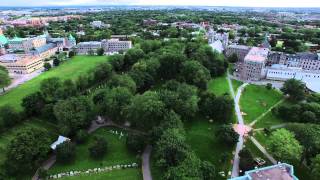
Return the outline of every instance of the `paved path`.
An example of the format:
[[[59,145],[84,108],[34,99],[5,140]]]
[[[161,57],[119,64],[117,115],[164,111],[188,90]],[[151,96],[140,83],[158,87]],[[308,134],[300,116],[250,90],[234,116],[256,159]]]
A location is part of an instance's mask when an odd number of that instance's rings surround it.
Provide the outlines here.
[[[229,88],[231,92],[233,99],[234,99],[235,111],[237,118],[238,124],[240,125],[244,125],[243,117],[242,117],[239,103],[240,101],[240,97],[244,88],[244,87],[248,85],[247,83],[242,84],[237,90],[237,94],[235,96],[233,89],[232,83],[231,82],[230,75],[229,72],[227,78],[228,80]],[[239,165],[240,161],[239,156],[239,152],[242,150],[243,146],[243,141],[244,143],[243,136],[241,135],[239,135],[239,139],[236,146],[236,150],[234,155],[232,171],[231,177],[233,178],[239,176]]]
[[[283,102],[284,102],[285,99],[283,99],[281,100],[272,106],[266,111],[263,113],[257,118],[252,122],[251,121],[250,125],[252,128],[256,123],[257,122],[261,119],[274,108],[281,104]]]
[[[91,125],[88,130],[89,135],[90,134],[102,127],[115,127],[120,128],[133,133],[146,135],[144,134],[146,133],[139,131],[135,130],[128,127],[123,126],[115,124],[113,121],[109,120],[101,124],[98,124],[94,119],[91,123]],[[41,166],[42,168],[47,170],[49,169],[55,164],[56,160],[56,155],[52,154],[49,159],[44,162]],[[37,170],[33,177],[32,176],[32,180],[38,180],[39,178],[38,172],[39,170],[38,168]],[[143,168],[143,174],[145,170],[144,169],[147,168],[149,169],[149,175],[151,179],[146,179],[148,180],[152,180],[150,170],[149,163],[146,163],[147,167]],[[150,151],[149,153],[151,153],[151,149]],[[148,161],[150,159],[149,157]],[[148,151],[146,152],[148,153]],[[148,155],[147,153],[146,155]],[[150,154],[149,155],[150,158]],[[142,158],[144,158],[143,156]]]
[[[277,162],[266,150],[255,138],[251,136],[250,139],[259,150],[274,164],[277,164]]]
[[[274,125],[269,128],[272,130],[282,128],[288,125],[285,123],[282,124]]]
[[[152,180],[152,178],[150,168],[150,158],[152,150],[152,146],[151,145],[147,145],[142,155],[142,166],[143,180]]]

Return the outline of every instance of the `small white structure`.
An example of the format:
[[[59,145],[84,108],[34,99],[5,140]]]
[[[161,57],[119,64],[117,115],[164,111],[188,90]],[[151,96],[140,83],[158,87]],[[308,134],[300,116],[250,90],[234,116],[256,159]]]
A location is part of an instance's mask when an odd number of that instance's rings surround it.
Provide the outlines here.
[[[51,149],[55,150],[57,146],[67,141],[70,141],[70,139],[66,137],[63,136],[59,136],[57,141],[56,141],[52,144],[51,145]]]

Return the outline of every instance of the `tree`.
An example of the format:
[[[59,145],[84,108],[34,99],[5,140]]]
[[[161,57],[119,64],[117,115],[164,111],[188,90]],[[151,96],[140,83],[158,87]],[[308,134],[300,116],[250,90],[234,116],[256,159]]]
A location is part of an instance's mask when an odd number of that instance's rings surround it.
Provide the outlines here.
[[[61,87],[59,87],[55,93],[55,99],[66,99],[70,97],[78,95],[77,94],[77,87],[76,85],[72,80],[68,79],[63,82]]]
[[[313,123],[317,122],[317,119],[316,114],[311,111],[306,111],[301,114],[301,118],[302,122],[309,122]]]
[[[112,75],[113,71],[111,64],[107,62],[103,63],[102,63],[98,65],[95,69],[94,73],[94,77],[95,83],[102,82],[109,79]]]
[[[272,153],[278,161],[285,162],[293,162],[296,160],[300,160],[303,148],[302,147],[299,142],[295,139],[295,137],[293,133],[285,129],[278,129],[273,132],[272,133],[267,142],[269,148]]]
[[[88,150],[89,150],[90,154],[91,157],[96,159],[101,158],[104,156],[107,151],[108,145],[107,140],[102,137],[95,137],[94,143],[90,146]]]
[[[50,63],[46,62],[44,65],[45,71],[49,71],[52,67]]]
[[[148,91],[141,95],[137,95],[133,98],[131,103],[127,106],[125,111],[126,115],[126,119],[131,122],[134,125],[141,129],[148,130],[149,130],[153,127],[159,124],[159,123],[163,118],[166,111],[165,106],[165,104],[161,101],[158,93],[150,91]]]
[[[10,86],[11,80],[12,79],[10,79],[8,71],[2,66],[0,66],[0,88],[4,89],[3,90],[4,93],[5,91],[5,89],[4,88],[8,86],[9,84]]]
[[[53,66],[57,67],[58,66],[60,65],[60,60],[58,58],[54,58],[53,61]]]
[[[126,53],[124,57],[124,69],[129,70],[131,66],[137,62],[139,61],[137,60],[144,58],[145,53],[141,49],[137,48],[133,48],[129,49]]]
[[[248,149],[242,149],[239,154],[240,160],[240,168],[243,172],[254,169],[255,164],[254,161],[253,155],[251,153]]]
[[[4,164],[8,174],[10,175],[25,174],[35,170],[39,166],[42,161],[46,159],[48,154],[50,150],[50,145],[51,141],[49,137],[47,132],[36,128],[28,128],[18,132],[14,138],[10,142],[8,147],[6,151],[6,159]]]
[[[77,143],[81,144],[85,143],[88,139],[89,135],[87,131],[85,130],[81,130],[83,129],[79,130],[76,134],[76,139]]]
[[[63,142],[65,143],[59,144],[56,148],[56,156],[57,162],[64,164],[69,163],[73,161],[75,157],[75,146],[72,142],[68,141]]]
[[[206,89],[207,88],[207,84],[210,78],[210,74],[208,70],[202,65],[199,62],[195,61],[186,61],[183,65],[181,70],[181,74],[182,78],[184,78],[186,82],[192,85],[194,85],[202,89]]]
[[[186,57],[179,53],[173,52],[169,52],[171,53],[167,53],[160,56],[159,59],[161,65],[159,69],[158,68],[158,73],[161,78],[167,79],[171,79],[176,78],[176,75],[180,72],[182,67],[182,63],[186,60]]]
[[[74,134],[79,130],[85,128],[89,126],[91,121],[90,116],[91,118],[91,108],[90,104],[86,98],[82,96],[78,97],[72,97],[66,100],[60,101],[54,106],[54,114],[57,118],[59,127],[64,128],[65,128],[66,132],[63,132],[67,135],[72,134],[70,135]]]
[[[109,61],[112,66],[114,70],[118,72],[124,70],[124,56],[119,54],[117,54],[115,55],[109,56]]]
[[[315,180],[320,178],[320,154],[319,154],[312,160],[311,169],[312,176]]]
[[[22,103],[23,104],[21,104],[24,109],[25,112],[29,117],[33,116],[40,115],[41,111],[43,108],[45,104],[45,100],[41,93],[39,92],[35,92],[23,98]]]
[[[50,101],[55,101],[55,96],[58,88],[59,89],[62,85],[61,80],[58,78],[55,77],[51,78],[45,79],[41,82],[40,86],[41,94],[42,92],[43,96],[46,100],[47,101],[52,102]]]
[[[98,50],[97,48],[97,55],[100,56],[104,55],[104,49],[103,48],[99,48]]]
[[[200,172],[201,170],[203,180],[211,180],[215,179],[215,167],[211,162],[207,161],[205,161],[201,162]]]
[[[1,107],[0,108],[0,124],[3,124],[4,128],[8,128],[12,127],[22,120],[21,115],[12,107],[8,105],[6,105]],[[1,126],[0,128],[1,130]]]
[[[104,96],[104,102],[102,102],[100,108],[104,114],[104,115],[109,117],[116,122],[123,123],[126,118],[124,113],[125,109],[126,106],[129,105],[133,97],[132,93],[126,88],[120,87],[109,90]]]
[[[225,122],[225,123],[231,120],[231,119],[233,112],[234,101],[233,100],[229,95],[224,95],[217,97],[211,105],[212,105],[213,118],[218,121]]]
[[[129,150],[135,153],[140,153],[142,152],[144,147],[145,147],[145,140],[143,136],[134,134],[129,134],[126,139],[126,144]]]
[[[234,143],[238,142],[238,137],[239,137],[237,133],[236,133],[231,125],[222,125],[222,127],[221,125],[215,135],[216,136],[217,136],[220,141],[226,144],[236,144]]]
[[[113,75],[110,80],[107,84],[110,88],[119,87],[124,87],[131,91],[133,93],[137,92],[136,91],[136,84],[134,80],[128,75],[126,74],[121,75],[115,74],[117,75]]]
[[[234,53],[230,56],[229,56],[227,60],[229,61],[227,62],[234,63],[238,62],[238,56]]]
[[[302,81],[294,79],[290,79],[286,81],[281,89],[281,90],[284,94],[289,95],[291,100],[298,101],[303,100],[305,97],[305,85]]]
[[[188,154],[189,147],[185,142],[185,137],[183,133],[182,134],[180,129],[171,128],[164,131],[162,135],[156,144],[156,149],[155,156],[156,154],[157,163],[160,167],[167,168],[171,167],[172,166],[177,166],[183,161],[187,158]]]

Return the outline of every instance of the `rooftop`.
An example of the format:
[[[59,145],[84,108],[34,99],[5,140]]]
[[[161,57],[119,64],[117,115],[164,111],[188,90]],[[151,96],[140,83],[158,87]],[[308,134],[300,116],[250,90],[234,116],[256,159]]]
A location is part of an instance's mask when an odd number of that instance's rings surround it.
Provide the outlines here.
[[[245,61],[259,62],[263,62],[267,59],[269,51],[269,49],[265,48],[256,47],[252,47],[249,52],[245,57]]]
[[[251,48],[249,46],[241,45],[230,45],[229,48],[234,48],[239,49],[248,50]]]
[[[242,176],[230,179],[231,180],[298,180],[298,179],[294,174],[293,166],[285,163],[279,163],[279,164],[271,166],[263,167],[264,168],[255,169],[250,171],[246,171],[244,176]]]

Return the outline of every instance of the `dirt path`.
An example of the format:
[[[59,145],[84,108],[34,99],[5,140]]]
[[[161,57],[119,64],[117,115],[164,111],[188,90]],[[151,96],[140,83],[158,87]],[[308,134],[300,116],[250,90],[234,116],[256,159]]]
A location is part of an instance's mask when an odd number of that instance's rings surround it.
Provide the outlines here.
[[[152,150],[152,146],[151,145],[147,145],[142,155],[142,168],[143,176],[143,180],[152,180],[151,172],[150,167],[150,158]]]

